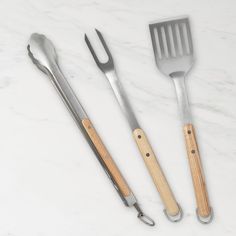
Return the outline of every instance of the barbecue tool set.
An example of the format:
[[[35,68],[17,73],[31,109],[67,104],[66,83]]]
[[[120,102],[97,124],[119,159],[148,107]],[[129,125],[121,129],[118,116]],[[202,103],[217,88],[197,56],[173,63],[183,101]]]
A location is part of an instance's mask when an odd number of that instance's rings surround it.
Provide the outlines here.
[[[156,64],[160,71],[172,80],[175,86],[178,101],[181,112],[183,124],[183,128],[187,152],[195,193],[197,206],[196,212],[198,220],[204,224],[210,223],[214,214],[210,205],[198,148],[193,125],[189,109],[187,94],[185,86],[185,79],[186,75],[191,68],[194,62],[193,53],[193,47],[188,17],[182,17],[180,18],[170,19],[151,24],[149,26]],[[36,33],[32,34],[27,48],[29,56],[34,64],[43,72],[48,76],[61,97],[94,153],[115,188],[126,206],[135,208],[138,213],[137,217],[146,224],[150,226],[154,226],[155,222],[141,210],[136,198],[98,134],[85,111],[61,70],[59,66],[57,54],[52,42],[43,35]],[[133,137],[163,203],[165,216],[171,221],[174,222],[180,221],[183,215],[181,207],[176,200],[171,188],[148,139],[145,133],[138,123],[134,112],[122,85],[119,81],[111,53],[100,31],[96,30],[98,36],[108,57],[107,62],[101,62],[95,52],[86,34],[85,35],[85,41],[98,67],[102,71],[109,82],[116,98],[130,126]]]

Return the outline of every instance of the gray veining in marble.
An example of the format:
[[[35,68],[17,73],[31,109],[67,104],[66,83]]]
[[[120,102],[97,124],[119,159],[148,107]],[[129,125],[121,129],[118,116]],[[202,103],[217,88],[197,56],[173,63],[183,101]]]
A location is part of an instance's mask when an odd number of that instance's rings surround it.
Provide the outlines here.
[[[236,0],[148,0],[144,1],[138,0],[43,0],[39,1],[27,0],[1,0],[0,7],[0,157],[0,236],[75,236],[79,235],[114,236],[128,235],[133,236],[153,235],[166,236],[178,235],[185,236],[236,236],[235,214],[236,208],[236,144],[236,68],[235,64],[236,42]],[[191,106],[211,200],[215,213],[215,218],[211,225],[204,226],[198,223],[195,216],[195,202],[192,184],[185,151],[182,131],[173,84],[157,71],[155,64],[149,32],[148,23],[159,19],[186,14],[190,16],[196,59],[196,63],[187,81]],[[46,77],[35,68],[28,57],[26,48],[28,39],[33,31],[47,35],[56,46],[61,67],[115,160],[126,177],[145,212],[156,220],[158,227],[150,228],[138,222],[134,211],[124,207],[89,147]],[[183,220],[177,224],[169,223],[162,212],[162,204],[129,131],[128,125],[112,93],[110,86],[96,66],[85,44],[83,36],[85,32],[96,43],[95,27],[101,30],[112,52],[120,79],[127,92],[138,119],[146,131],[178,200],[185,213]]]

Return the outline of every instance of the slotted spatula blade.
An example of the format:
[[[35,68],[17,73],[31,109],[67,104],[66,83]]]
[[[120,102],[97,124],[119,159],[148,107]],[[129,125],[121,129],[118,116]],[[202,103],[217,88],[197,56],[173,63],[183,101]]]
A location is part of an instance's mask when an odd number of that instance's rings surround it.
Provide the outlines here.
[[[154,53],[157,66],[160,70],[164,74],[172,77],[176,72],[181,72],[185,74],[189,71],[192,65],[194,60],[193,55],[193,46],[190,28],[189,21],[187,17],[183,18],[177,18],[169,20],[162,21],[157,23],[154,23],[149,25],[151,36]]]
[[[155,59],[157,66],[162,73],[173,80],[176,90],[177,97],[182,117],[184,134],[189,162],[195,193],[197,205],[197,216],[201,223],[209,223],[212,219],[213,213],[209,201],[202,165],[201,164],[200,155],[196,139],[189,106],[186,87],[185,86],[185,79],[186,75],[190,70],[194,62],[192,37],[191,34],[189,20],[187,17],[180,17],[176,18],[164,20],[157,23],[150,24],[149,27],[151,36]]]

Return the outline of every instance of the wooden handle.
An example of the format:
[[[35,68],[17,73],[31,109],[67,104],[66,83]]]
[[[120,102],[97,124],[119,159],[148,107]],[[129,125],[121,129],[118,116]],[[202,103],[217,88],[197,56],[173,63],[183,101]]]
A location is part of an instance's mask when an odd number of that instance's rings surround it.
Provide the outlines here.
[[[198,210],[198,214],[202,217],[208,217],[211,213],[211,209],[209,203],[207,191],[202,167],[201,163],[200,156],[197,144],[193,125],[192,124],[188,124],[184,126],[184,133],[185,137],[186,145],[191,173],[194,186],[195,193],[197,204]]]
[[[146,136],[143,130],[141,129],[135,129],[133,132],[134,137],[139,149],[145,163],[153,180],[158,191],[165,206],[168,215],[173,216],[179,214],[180,210],[178,205],[171,190],[162,170],[158,162]]]
[[[84,119],[83,121],[82,119],[82,124],[86,131],[92,142],[96,148],[97,151],[102,159],[103,163],[105,164],[116,183],[121,192],[124,197],[127,197],[132,194],[132,193],[128,185],[124,179],[121,173],[110,155],[103,143],[101,139],[97,133],[90,120],[88,119]]]

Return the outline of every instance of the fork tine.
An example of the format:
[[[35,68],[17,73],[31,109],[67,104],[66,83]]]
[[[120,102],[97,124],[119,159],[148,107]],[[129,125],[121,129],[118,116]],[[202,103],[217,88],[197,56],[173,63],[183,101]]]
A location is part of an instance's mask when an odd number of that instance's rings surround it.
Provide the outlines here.
[[[186,27],[188,42],[189,48],[189,52],[192,53],[193,53],[193,46],[191,34],[189,21],[190,20],[186,19]]]
[[[173,45],[176,57],[177,56],[181,55],[180,54],[180,51],[178,43],[176,28],[175,23],[171,23],[171,27],[173,39],[173,44],[175,45]]]
[[[155,37],[157,37],[155,33],[155,28],[154,26],[150,24],[149,27],[150,32],[151,36],[152,43],[155,57],[156,60],[156,56],[157,57],[161,58],[161,54],[160,56],[157,49],[158,47],[156,40],[157,42],[157,38]]]
[[[94,59],[97,65],[100,67],[100,62],[91,44],[86,34],[85,35],[85,41]]]
[[[170,40],[171,42],[170,35],[168,28],[168,24],[167,24],[163,25],[163,26],[165,34],[167,49],[167,53],[170,58],[171,56],[172,55],[173,55],[171,47],[171,43]]]
[[[108,56],[109,60],[112,60],[112,56],[104,39],[100,31],[96,29],[95,30],[97,33],[100,40],[101,41],[104,48]]]
[[[165,57],[165,53],[164,40],[162,36],[161,27],[161,25],[157,25],[156,30],[157,28],[158,38],[160,48],[161,56],[161,57]]]
[[[179,29],[179,31],[181,42],[182,47],[183,55],[187,54],[187,45],[186,40],[184,36],[184,28],[183,30],[184,25],[183,21],[182,21],[178,23]]]
[[[164,55],[162,51],[161,50],[160,42],[158,33],[157,26],[156,24],[150,24],[149,27],[150,30],[152,43],[155,57],[156,61],[158,57],[161,60]]]

